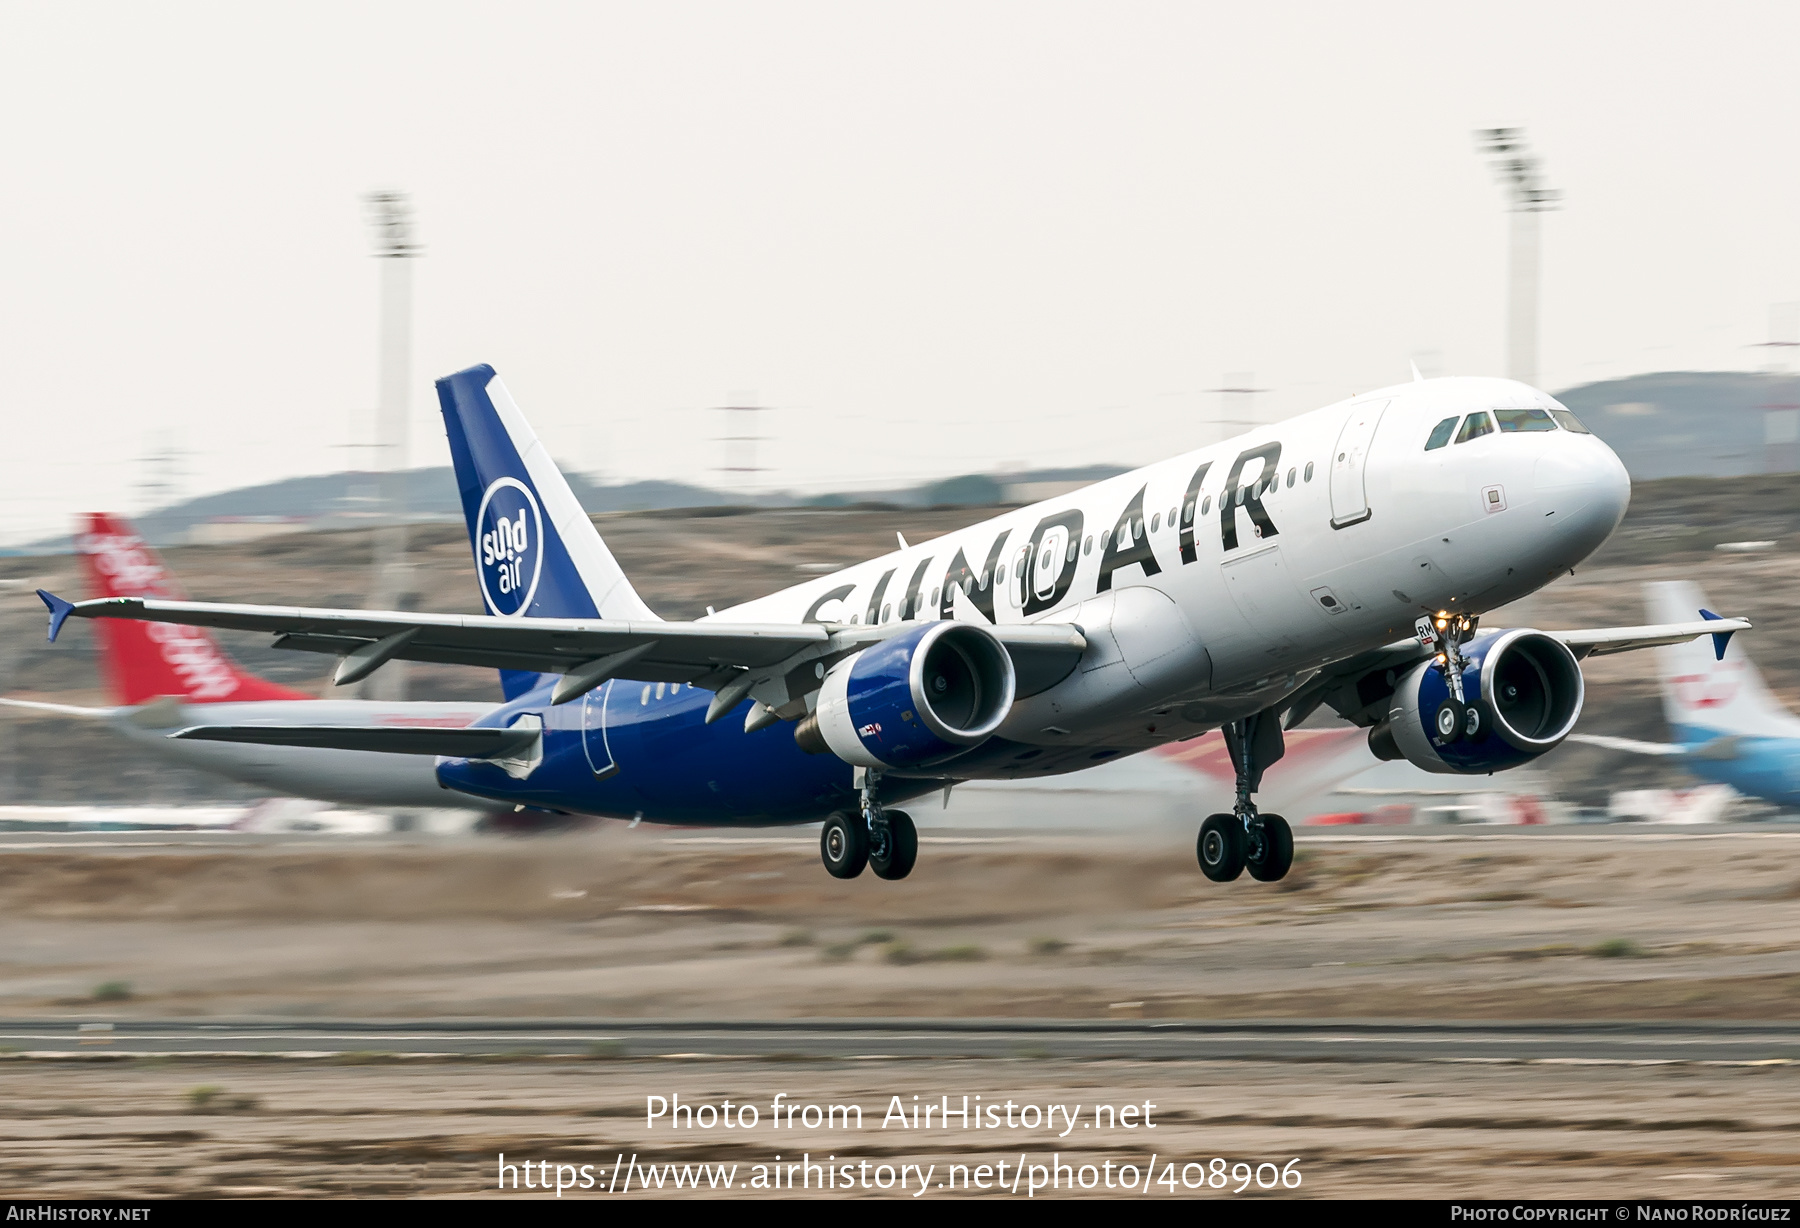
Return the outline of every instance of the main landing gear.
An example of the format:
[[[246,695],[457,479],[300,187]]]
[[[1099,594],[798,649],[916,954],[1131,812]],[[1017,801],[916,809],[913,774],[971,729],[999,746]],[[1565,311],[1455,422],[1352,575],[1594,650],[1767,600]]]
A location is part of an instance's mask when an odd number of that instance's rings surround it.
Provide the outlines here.
[[[907,812],[880,806],[876,798],[877,773],[869,771],[864,774],[861,809],[856,812],[836,812],[826,820],[821,835],[821,857],[827,871],[836,878],[847,879],[858,877],[865,867],[872,869],[878,878],[896,880],[907,878],[916,863],[918,848],[917,830]]]
[[[1223,730],[1236,770],[1237,794],[1233,813],[1210,815],[1201,826],[1197,841],[1197,857],[1203,874],[1212,881],[1225,882],[1237,879],[1246,869],[1257,881],[1278,881],[1287,874],[1293,859],[1293,839],[1290,827],[1282,816],[1259,814],[1253,799],[1265,769],[1283,756],[1284,746],[1277,712],[1270,710],[1227,724]]]

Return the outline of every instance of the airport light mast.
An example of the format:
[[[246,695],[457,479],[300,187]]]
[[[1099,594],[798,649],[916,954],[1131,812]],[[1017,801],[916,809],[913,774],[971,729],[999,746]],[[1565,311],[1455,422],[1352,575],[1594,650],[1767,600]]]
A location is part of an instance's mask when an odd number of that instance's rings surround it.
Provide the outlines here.
[[[1479,151],[1487,157],[1506,194],[1511,215],[1507,366],[1508,377],[1536,387],[1537,379],[1540,214],[1558,208],[1563,193],[1544,186],[1540,158],[1529,150],[1522,127],[1478,129],[1475,134]]]
[[[415,603],[408,561],[408,500],[405,481],[408,467],[411,364],[411,262],[421,249],[415,240],[411,202],[404,192],[385,190],[369,193],[365,199],[374,233],[374,252],[381,270],[380,334],[376,446],[380,476],[382,525],[376,530],[370,609],[407,610]],[[396,700],[406,699],[405,662],[393,661],[362,684],[359,692],[364,698]]]

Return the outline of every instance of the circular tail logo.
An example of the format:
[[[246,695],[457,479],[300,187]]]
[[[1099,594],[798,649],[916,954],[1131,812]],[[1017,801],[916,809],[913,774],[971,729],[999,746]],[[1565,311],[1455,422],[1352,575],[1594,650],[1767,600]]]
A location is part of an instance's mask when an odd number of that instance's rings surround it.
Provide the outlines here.
[[[475,519],[475,551],[478,575],[487,607],[498,616],[516,616],[527,612],[538,585],[543,559],[543,526],[540,508],[530,489],[513,477],[501,477],[488,486]]]

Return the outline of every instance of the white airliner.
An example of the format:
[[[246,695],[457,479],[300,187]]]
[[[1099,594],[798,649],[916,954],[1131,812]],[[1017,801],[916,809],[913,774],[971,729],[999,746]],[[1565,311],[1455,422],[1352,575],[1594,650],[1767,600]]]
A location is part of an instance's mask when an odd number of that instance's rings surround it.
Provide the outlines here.
[[[358,750],[282,745],[236,745],[169,738],[168,733],[200,722],[247,725],[358,727],[377,737],[382,729],[462,728],[495,710],[492,703],[325,700],[269,682],[241,669],[208,630],[178,625],[116,621],[98,624],[101,666],[114,706],[100,708],[3,698],[0,704],[104,722],[115,734],[172,762],[289,795],[367,807],[394,807],[511,812],[511,806],[444,790],[428,761]],[[182,600],[184,593],[161,559],[123,517],[97,513],[86,516],[75,541],[92,592],[101,597],[145,597]]]
[[[1374,752],[1439,772],[1483,774],[1523,764],[1555,748],[1575,728],[1584,700],[1581,657],[1743,630],[1744,619],[1574,631],[1478,630],[1481,612],[1524,597],[1585,560],[1614,531],[1628,504],[1629,480],[1617,457],[1550,396],[1510,380],[1451,377],[1388,387],[1005,514],[693,622],[661,621],[640,599],[491,367],[476,366],[437,383],[487,616],[292,608],[127,598],[71,603],[47,593],[53,639],[70,615],[268,631],[281,647],[340,655],[355,674],[397,658],[503,668],[507,702],[466,729],[274,728],[203,716],[173,739],[373,749],[438,757],[437,781],[472,797],[574,813],[735,825],[824,821],[820,853],[830,874],[904,878],[918,853],[913,822],[892,804],[962,781],[1062,774],[1223,727],[1238,765],[1236,805],[1202,824],[1196,848],[1203,873],[1216,880],[1283,877],[1294,851],[1287,823],[1257,810],[1253,795],[1291,726],[1324,704],[1365,729]]]

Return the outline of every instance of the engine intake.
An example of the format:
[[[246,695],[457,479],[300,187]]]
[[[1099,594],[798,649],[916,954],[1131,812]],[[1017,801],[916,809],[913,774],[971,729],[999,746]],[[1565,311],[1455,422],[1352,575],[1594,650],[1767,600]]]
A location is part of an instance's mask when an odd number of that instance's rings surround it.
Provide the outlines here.
[[[1420,664],[1398,681],[1387,719],[1370,731],[1370,747],[1380,758],[1403,758],[1428,771],[1445,774],[1481,774],[1520,766],[1557,747],[1575,727],[1585,699],[1584,681],[1577,659],[1563,642],[1536,630],[1518,629],[1478,635],[1463,651],[1469,662],[1463,676],[1465,697],[1480,705],[1482,731],[1474,738],[1440,738],[1434,722],[1438,707],[1451,695],[1444,670],[1434,660]]]
[[[804,749],[826,749],[847,762],[865,767],[908,768],[929,765],[957,755],[989,739],[1006,717],[1014,702],[1016,681],[1011,655],[992,633],[975,624],[939,621],[896,635],[838,662],[823,679],[815,712],[795,732]]]

